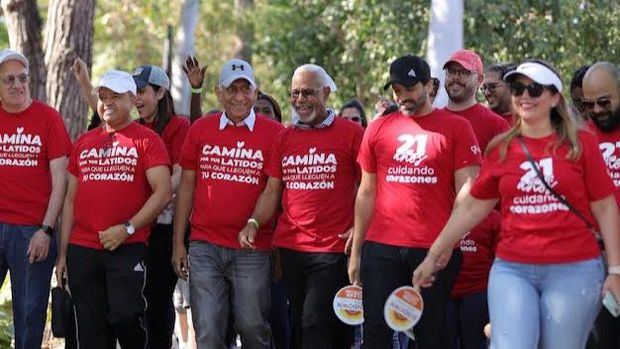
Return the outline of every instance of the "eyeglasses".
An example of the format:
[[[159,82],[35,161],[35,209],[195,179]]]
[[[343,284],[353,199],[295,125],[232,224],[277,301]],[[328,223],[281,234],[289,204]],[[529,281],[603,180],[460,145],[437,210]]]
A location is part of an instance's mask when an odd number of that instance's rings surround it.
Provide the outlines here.
[[[446,68],[445,71],[448,76],[457,76],[460,78],[462,77],[467,78],[471,76],[471,75],[475,73],[474,71],[464,70],[453,68]]]
[[[596,104],[597,105],[603,109],[610,109],[611,107],[611,100],[606,98],[601,98],[603,99],[598,99],[593,101],[589,100],[581,100],[581,106],[582,106],[584,110],[588,110],[589,111],[594,109]]]
[[[13,85],[18,81],[23,84],[28,82],[29,80],[29,75],[27,74],[21,74],[17,76],[12,75],[8,75],[4,76],[1,80],[5,85],[9,85],[9,86]]]
[[[523,84],[518,82],[513,82],[509,85],[512,96],[516,97],[520,97],[527,88],[529,96],[533,98],[540,97],[545,89],[545,86],[534,82],[528,85]]]
[[[487,84],[483,84],[480,88],[480,91],[483,93],[489,92],[490,93],[494,92],[497,87],[504,85],[503,83],[485,83]]]
[[[292,90],[290,93],[292,99],[296,99],[302,96],[306,98],[312,97],[316,97],[318,95],[318,91],[322,90],[322,88],[318,88],[314,89],[310,89]]]

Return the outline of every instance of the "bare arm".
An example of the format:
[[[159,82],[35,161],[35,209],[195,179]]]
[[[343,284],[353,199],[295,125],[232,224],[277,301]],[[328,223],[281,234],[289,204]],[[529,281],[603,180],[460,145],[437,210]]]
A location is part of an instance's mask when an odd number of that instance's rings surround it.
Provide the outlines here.
[[[66,277],[66,257],[69,238],[74,225],[74,199],[78,183],[78,179],[71,174],[67,174],[67,190],[63,207],[60,233],[58,254],[56,264],[56,275],[58,284],[62,284],[63,277]]]
[[[170,201],[172,193],[171,185],[170,172],[168,166],[155,166],[146,170],[146,178],[152,190],[152,193],[140,210],[133,216],[128,220],[137,230],[152,222],[162,211]],[[108,228],[104,232],[99,232],[99,239],[105,248],[112,251],[118,247],[128,236],[126,229],[122,223]]]
[[[282,180],[270,176],[267,182],[265,188],[257,200],[254,210],[251,216],[254,219],[260,224],[269,221],[276,211],[280,202],[282,187]],[[238,239],[242,247],[247,248],[254,248],[254,240],[258,229],[253,223],[248,222],[238,235]]]
[[[180,181],[182,170],[181,166],[177,163],[173,165],[173,172],[171,177],[172,189],[173,193],[175,193],[180,183]]]
[[[377,180],[375,173],[370,173],[362,170],[361,182],[358,189],[355,203],[354,224],[353,241],[351,251],[351,255],[348,269],[349,279],[352,284],[360,285],[359,271],[360,273],[361,250],[369,224],[370,224],[375,204]]]
[[[591,202],[590,204],[591,210],[601,230],[601,234],[604,242],[606,253],[607,263],[609,267],[620,266],[620,220],[617,205],[613,194],[603,199]],[[617,300],[620,300],[620,275],[609,274],[603,286],[603,292],[612,291]]]
[[[184,242],[185,233],[187,228],[187,224],[191,213],[196,181],[196,171],[183,169],[181,173],[179,184],[176,191],[175,205],[173,219],[173,251],[172,262],[175,272],[180,278],[187,279],[188,273],[187,253]]]
[[[66,189],[66,171],[68,160],[65,156],[54,159],[49,162],[49,166],[51,178],[52,189],[48,203],[47,209],[42,223],[40,224],[54,227],[61,209]],[[47,259],[51,237],[41,229],[35,232],[30,241],[27,253],[30,263],[41,261]]]
[[[80,86],[80,89],[84,98],[89,106],[93,111],[97,111],[97,97],[92,94],[93,87],[89,75],[88,68],[86,64],[81,58],[77,57],[74,62],[72,69],[74,75]]]
[[[195,57],[190,57],[188,56],[183,67],[182,67],[189,80],[192,89],[200,89],[203,85],[204,77],[207,66],[201,68],[198,61]],[[199,92],[196,93],[192,92],[191,94],[190,113],[190,122],[193,123],[194,121],[202,116],[201,105],[201,100],[202,94]]]

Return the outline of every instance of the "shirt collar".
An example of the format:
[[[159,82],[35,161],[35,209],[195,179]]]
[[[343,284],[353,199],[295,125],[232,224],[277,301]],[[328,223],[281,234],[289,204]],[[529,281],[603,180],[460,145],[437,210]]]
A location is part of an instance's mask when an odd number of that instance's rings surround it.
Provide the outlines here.
[[[312,126],[302,123],[297,117],[293,117],[293,126],[302,129],[318,129],[325,128],[329,126],[333,123],[334,120],[336,115],[334,111],[330,108],[327,108],[327,117],[319,124]]]
[[[220,131],[226,128],[227,125],[230,125],[239,127],[243,126],[247,126],[250,131],[253,131],[255,125],[256,119],[256,115],[252,107],[249,115],[245,118],[235,125],[227,116],[225,111],[221,114],[219,128]]]

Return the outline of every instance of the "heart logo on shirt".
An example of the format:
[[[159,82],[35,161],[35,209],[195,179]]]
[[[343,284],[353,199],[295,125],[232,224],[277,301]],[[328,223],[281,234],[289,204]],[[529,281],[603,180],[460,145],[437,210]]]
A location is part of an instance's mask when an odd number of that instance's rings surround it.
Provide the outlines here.
[[[245,144],[246,143],[242,141],[238,141],[240,142],[237,142],[237,146],[238,148],[242,148]]]
[[[24,130],[24,128],[22,127],[18,127],[17,130],[18,134],[21,134]]]
[[[311,148],[309,149],[309,153],[312,154],[316,152],[316,147]]]
[[[115,141],[111,144],[113,144],[113,147],[117,147],[118,146],[120,142],[119,141]]]

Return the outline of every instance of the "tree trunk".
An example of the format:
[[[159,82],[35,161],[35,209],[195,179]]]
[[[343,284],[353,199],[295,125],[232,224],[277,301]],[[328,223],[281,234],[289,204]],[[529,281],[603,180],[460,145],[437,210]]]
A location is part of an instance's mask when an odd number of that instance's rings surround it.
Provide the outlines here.
[[[254,3],[254,0],[235,0],[236,32],[237,39],[235,43],[234,53],[234,57],[245,60],[251,64],[252,58],[252,46],[254,29],[251,21],[247,20],[247,11],[251,9]]]
[[[84,131],[88,114],[87,102],[82,98],[79,85],[70,69],[76,57],[80,57],[88,64],[89,72],[92,65],[92,51],[94,12],[94,0],[51,0],[49,5],[45,36],[45,59],[48,69],[47,93],[49,104],[58,110],[64,118],[69,134],[73,140]]]
[[[41,36],[42,22],[39,13],[36,0],[2,0],[1,4],[5,19],[11,48],[15,49],[23,54],[28,58],[30,67],[30,91],[32,97],[45,102],[47,100],[46,95],[46,69],[43,52],[41,44]]]
[[[190,116],[190,98],[191,94],[189,82],[181,66],[185,63],[186,56],[194,54],[195,32],[199,17],[199,0],[185,0],[181,12],[181,16],[179,22],[179,28],[176,32],[175,45],[175,49],[172,63],[171,92],[175,106],[175,112],[177,115]],[[207,62],[200,62],[204,65]]]

